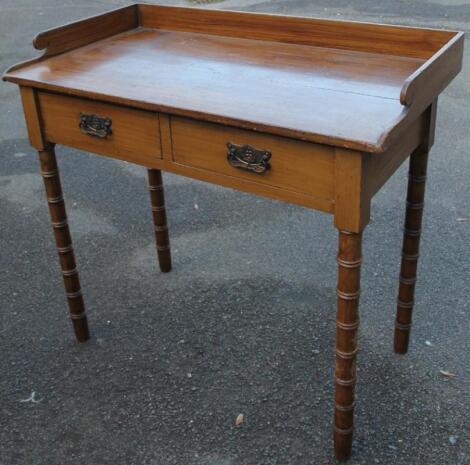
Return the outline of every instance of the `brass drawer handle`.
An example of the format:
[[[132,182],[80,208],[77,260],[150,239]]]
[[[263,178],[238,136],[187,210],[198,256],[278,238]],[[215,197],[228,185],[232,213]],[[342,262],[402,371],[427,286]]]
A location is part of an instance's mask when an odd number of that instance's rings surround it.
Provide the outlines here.
[[[79,127],[81,132],[85,134],[100,138],[106,138],[107,136],[112,134],[112,119],[105,117],[101,117],[95,114],[90,114],[80,113],[80,120]]]
[[[248,145],[236,145],[230,142],[226,144],[228,148],[227,159],[229,164],[234,167],[247,170],[259,174],[263,173],[270,169],[269,159],[270,161],[272,154],[269,150],[260,150]]]

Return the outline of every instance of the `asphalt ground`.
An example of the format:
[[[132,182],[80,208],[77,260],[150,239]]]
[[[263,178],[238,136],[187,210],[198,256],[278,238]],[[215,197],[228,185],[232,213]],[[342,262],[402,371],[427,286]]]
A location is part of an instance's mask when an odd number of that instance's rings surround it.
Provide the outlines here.
[[[73,339],[36,156],[28,143],[17,90],[12,84],[0,84],[0,465],[312,465],[332,463],[332,439],[335,299],[337,236],[330,216],[172,175],[164,175],[174,268],[169,275],[158,272],[144,168],[60,147],[57,153],[92,335],[90,342],[79,346]],[[440,97],[436,141],[431,155],[414,323],[409,354],[401,357],[391,352],[406,188],[406,166],[402,166],[373,201],[372,221],[365,233],[355,440],[351,464],[462,465],[470,463],[469,405],[470,165],[470,47],[466,48],[463,72]],[[229,0],[208,6],[470,30],[470,3],[462,1],[243,1]],[[0,69],[35,55],[30,42],[36,32],[127,3],[119,1],[0,0]],[[237,415],[244,414],[243,425],[235,427]]]

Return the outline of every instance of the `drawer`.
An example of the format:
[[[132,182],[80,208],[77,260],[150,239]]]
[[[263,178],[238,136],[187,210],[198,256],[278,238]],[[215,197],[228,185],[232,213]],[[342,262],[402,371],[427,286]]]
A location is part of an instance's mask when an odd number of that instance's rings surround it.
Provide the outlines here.
[[[151,112],[74,97],[42,92],[38,94],[38,99],[42,118],[43,130],[48,141],[64,145],[145,165],[156,159],[161,157],[160,133],[158,114]]]
[[[205,170],[224,176],[230,177],[234,182],[223,184],[238,188],[236,181],[255,183],[266,187],[281,189],[330,201],[334,200],[334,150],[330,147],[226,126],[173,116],[171,120],[171,129],[173,162],[183,165]],[[259,160],[263,158],[263,151],[270,151],[269,168],[265,170],[266,158],[249,166],[239,162],[240,156],[248,155],[246,144],[261,152],[250,154]],[[235,155],[229,163],[227,144],[233,144],[232,153]],[[290,201],[285,195],[279,197]],[[245,168],[234,166],[232,164],[245,166]]]

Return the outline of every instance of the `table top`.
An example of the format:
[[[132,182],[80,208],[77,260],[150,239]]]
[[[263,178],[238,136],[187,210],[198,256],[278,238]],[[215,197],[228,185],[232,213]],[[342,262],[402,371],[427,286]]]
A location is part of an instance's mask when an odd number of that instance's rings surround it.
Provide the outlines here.
[[[296,138],[372,152],[383,152],[393,138],[412,116],[413,110],[421,111],[432,102],[460,68],[463,37],[458,33],[439,31],[287,17],[140,5],[144,12],[149,11],[146,21],[142,14],[137,23],[123,31],[110,29],[110,36],[54,53],[10,69],[3,79],[27,85],[159,111],[183,115]],[[382,44],[382,51],[372,44],[367,44],[372,34],[379,42],[387,34],[396,41],[403,40],[402,48],[394,49]],[[326,30],[322,38],[305,40],[302,28],[312,31],[319,24]],[[232,20],[243,18],[238,37],[230,26]],[[338,42],[341,31],[352,36],[350,46]],[[44,42],[54,50],[53,35],[45,33]],[[275,33],[275,27],[292,31],[291,37]],[[262,38],[256,31],[255,26],[264,27]],[[354,34],[365,39],[358,44],[354,42]],[[188,9],[192,13],[185,22]],[[422,44],[417,42],[417,30]],[[298,44],[292,37],[298,36]],[[424,83],[418,80],[424,75]]]

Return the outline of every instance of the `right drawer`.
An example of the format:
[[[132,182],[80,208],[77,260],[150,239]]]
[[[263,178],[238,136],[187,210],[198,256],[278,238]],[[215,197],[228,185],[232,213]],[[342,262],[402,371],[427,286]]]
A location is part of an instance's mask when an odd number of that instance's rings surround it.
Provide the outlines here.
[[[236,178],[285,190],[308,195],[317,198],[329,200],[334,198],[334,150],[330,147],[232,127],[173,116],[171,120],[171,128],[173,161],[179,164],[209,171],[225,176]],[[269,169],[264,169],[265,165],[256,166],[256,162],[250,168],[236,160],[228,160],[228,144],[232,144],[232,151],[245,150],[245,155],[258,157],[258,161],[263,152],[269,152]],[[246,146],[250,146],[250,153],[246,154]],[[251,152],[252,147],[256,153]],[[236,164],[243,167],[232,166]]]

